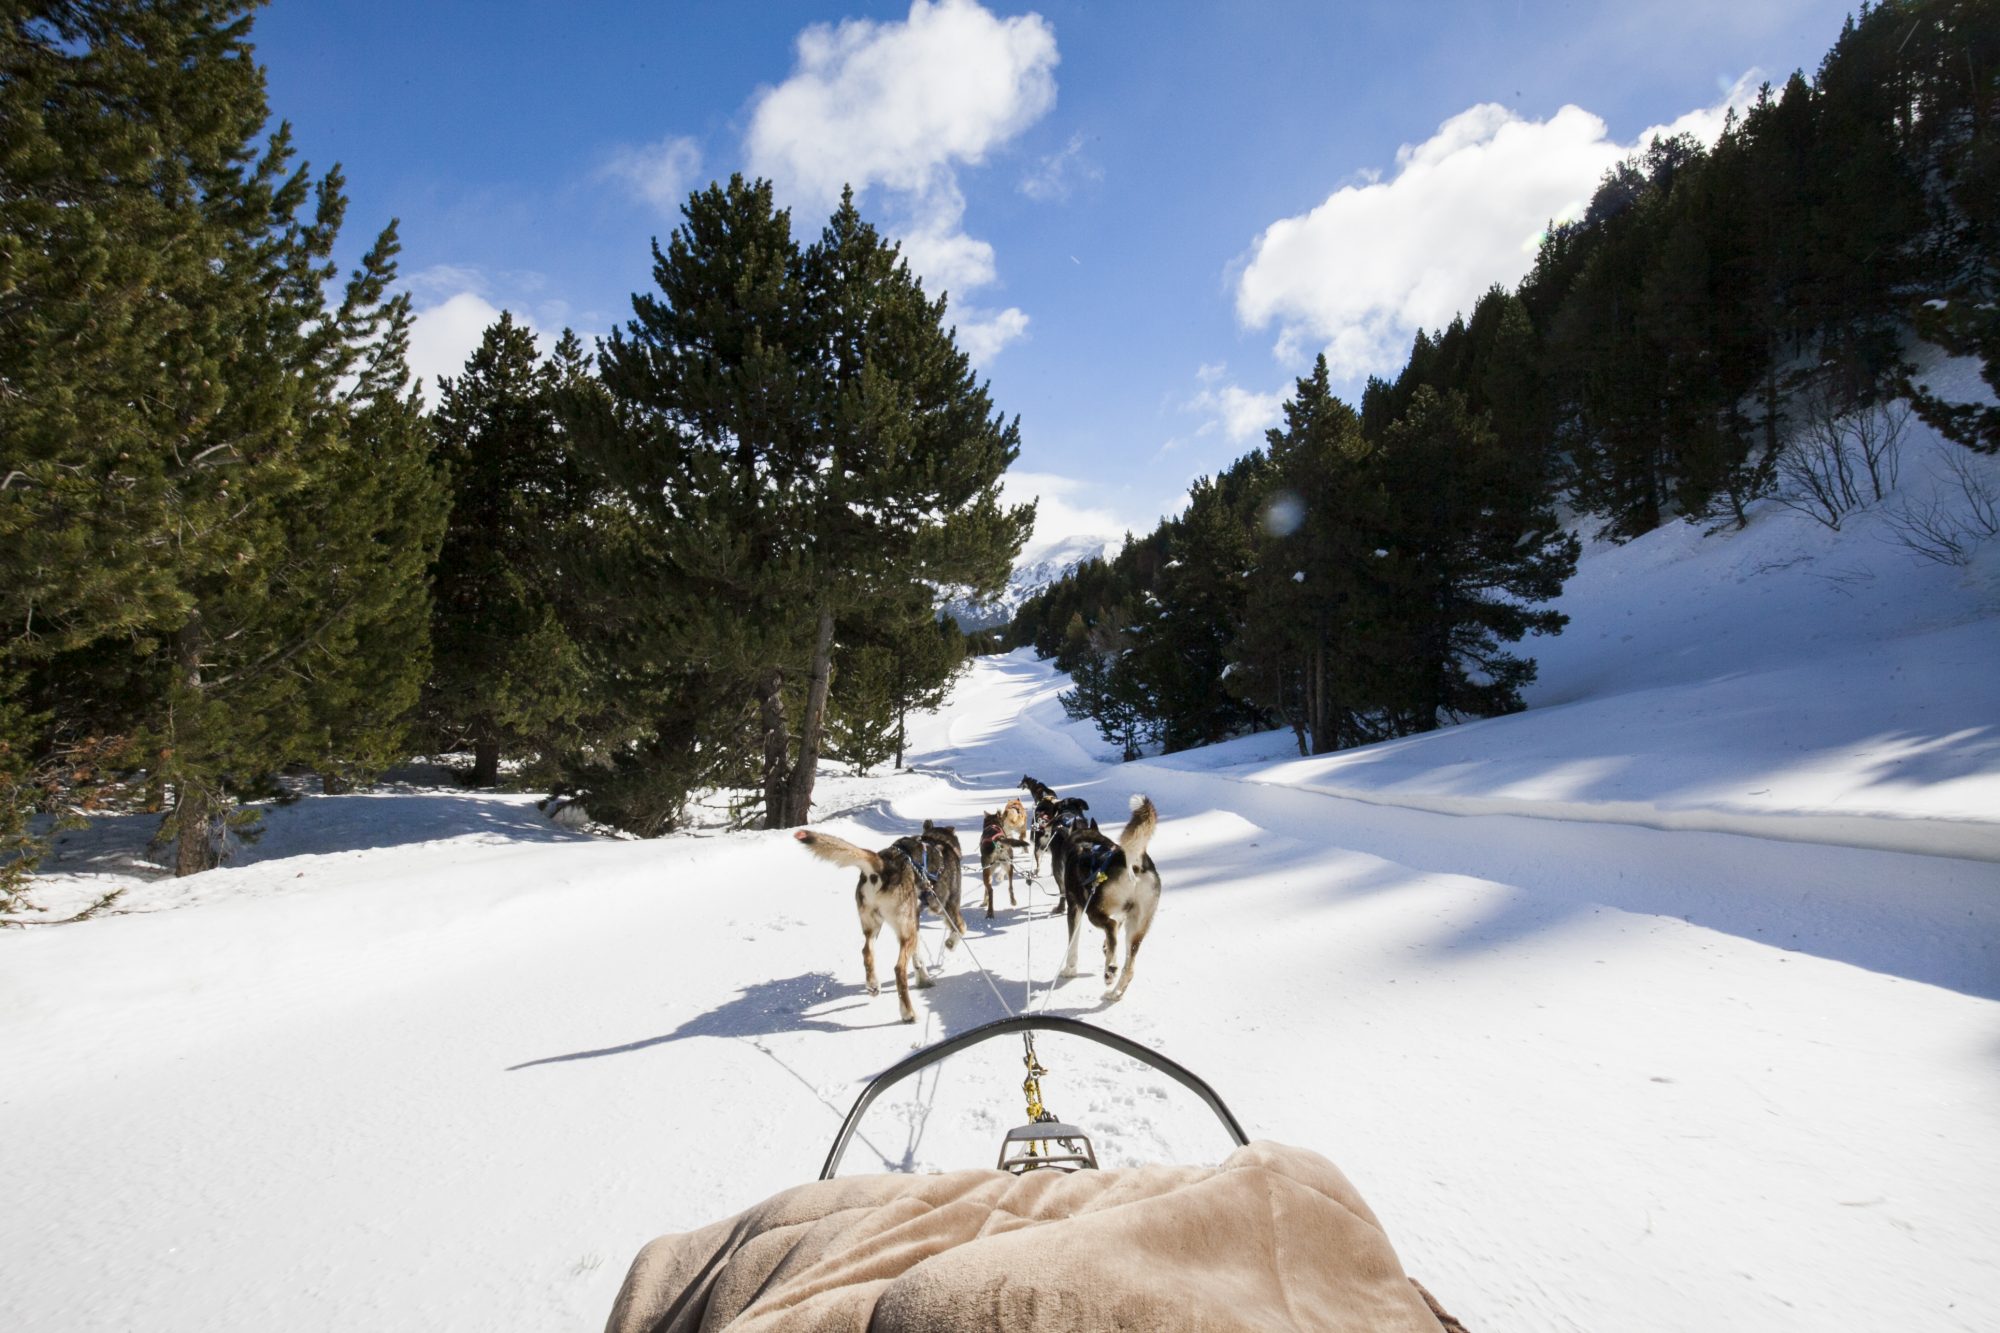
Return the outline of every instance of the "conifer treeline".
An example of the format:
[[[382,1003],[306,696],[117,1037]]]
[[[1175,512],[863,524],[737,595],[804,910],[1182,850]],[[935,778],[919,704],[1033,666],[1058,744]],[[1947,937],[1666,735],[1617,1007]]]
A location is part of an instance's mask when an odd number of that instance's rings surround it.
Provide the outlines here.
[[[2000,411],[1939,403],[1908,381],[1899,346],[1910,327],[1958,352],[1983,356],[1988,380],[2000,390],[2000,142],[1992,130],[2000,79],[2000,7],[1987,0],[1889,0],[1850,19],[1813,80],[1796,75],[1729,122],[1712,149],[1686,137],[1660,140],[1607,175],[1581,219],[1552,225],[1529,275],[1513,293],[1497,287],[1441,332],[1420,333],[1399,376],[1368,381],[1357,412],[1331,396],[1323,362],[1300,381],[1267,445],[1194,487],[1187,510],[1106,562],[1089,563],[1022,606],[1008,633],[1076,674],[1068,705],[1132,754],[1151,740],[1175,750],[1278,721],[1295,729],[1302,752],[1315,753],[1517,708],[1534,663],[1507,650],[1526,634],[1557,632],[1562,617],[1532,607],[1556,595],[1576,556],[1552,520],[1565,507],[1620,540],[1681,516],[1742,524],[1749,501],[1771,490],[1796,404],[1814,400],[1844,411],[1899,393],[1949,436],[1983,452],[2000,448]]]
[[[0,901],[34,868],[33,815],[150,808],[180,874],[213,866],[251,798],[281,795],[288,775],[315,774],[335,792],[421,747],[464,748],[482,782],[513,760],[529,779],[588,797],[591,814],[649,834],[672,826],[697,787],[754,786],[771,826],[804,822],[822,746],[867,765],[900,752],[900,719],[957,671],[964,645],[933,613],[947,587],[998,588],[1033,516],[998,505],[998,479],[1018,448],[929,296],[846,200],[815,243],[800,245],[764,183],[718,185],[693,197],[628,328],[605,343],[600,371],[569,334],[543,357],[526,329],[504,316],[426,417],[406,369],[410,303],[391,294],[397,247],[393,223],[343,281],[330,260],[346,208],[340,174],[295,167],[287,128],[269,129],[264,80],[249,39],[254,0],[40,0],[0,15]]]

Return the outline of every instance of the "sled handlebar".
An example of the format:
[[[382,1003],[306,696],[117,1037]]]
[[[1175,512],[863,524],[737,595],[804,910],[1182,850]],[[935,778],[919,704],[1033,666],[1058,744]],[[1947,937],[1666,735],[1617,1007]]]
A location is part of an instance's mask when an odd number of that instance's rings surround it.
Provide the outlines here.
[[[959,1051],[1006,1034],[1028,1031],[1047,1031],[1080,1037],[1134,1058],[1164,1074],[1193,1092],[1220,1120],[1237,1146],[1245,1146],[1249,1140],[1238,1121],[1216,1092],[1197,1075],[1176,1062],[1135,1041],[1078,1019],[1050,1015],[1022,1015],[993,1020],[916,1052],[875,1075],[863,1089],[842,1124],[819,1176],[821,1180],[833,1179],[847,1147],[868,1107],[884,1092],[906,1078]]]

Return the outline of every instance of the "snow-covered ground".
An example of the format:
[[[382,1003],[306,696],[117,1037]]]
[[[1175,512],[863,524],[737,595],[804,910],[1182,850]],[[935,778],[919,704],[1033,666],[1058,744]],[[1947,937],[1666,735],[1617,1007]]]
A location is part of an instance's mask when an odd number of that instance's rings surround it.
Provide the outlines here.
[[[126,887],[106,915],[79,925],[0,932],[1,1327],[9,1329],[558,1329],[600,1325],[629,1256],[650,1235],[711,1221],[814,1174],[860,1082],[911,1049],[1029,1003],[1096,1021],[1157,1047],[1210,1079],[1252,1134],[1312,1146],[1343,1166],[1382,1217],[1410,1269],[1476,1330],[2000,1328],[2000,691],[2000,551],[1958,569],[1914,561],[1864,512],[1837,535],[1770,508],[1747,531],[1705,538],[1683,526],[1590,554],[1565,598],[1569,631],[1531,646],[1544,664],[1531,712],[1337,756],[1302,761],[1283,733],[1127,766],[1060,713],[1051,669],[1021,654],[979,661],[945,708],[918,725],[911,773],[823,780],[820,825],[875,846],[931,816],[970,830],[1029,773],[1119,821],[1134,790],[1155,797],[1165,898],[1129,994],[1107,1007],[1094,974],[1050,987],[1065,939],[1034,889],[974,930],[904,1027],[891,997],[864,994],[849,879],[774,832],[611,841],[553,829],[525,798],[413,787],[296,802],[231,867],[176,883],[134,874],[135,828],[79,834],[38,896],[56,913]],[[1016,1049],[974,1051],[877,1107],[848,1168],[983,1166],[1020,1110]],[[1223,1140],[1181,1091],[1126,1061],[1045,1041],[1047,1100],[1115,1161],[1220,1156]]]

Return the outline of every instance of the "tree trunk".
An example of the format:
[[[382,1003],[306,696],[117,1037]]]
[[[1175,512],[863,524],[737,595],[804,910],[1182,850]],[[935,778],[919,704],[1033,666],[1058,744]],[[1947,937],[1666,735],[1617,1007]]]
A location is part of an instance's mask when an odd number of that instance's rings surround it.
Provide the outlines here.
[[[833,643],[834,619],[830,609],[822,608],[819,615],[810,680],[802,723],[799,757],[790,775],[788,798],[788,828],[810,823],[813,790],[830,686],[831,654]]]
[[[176,877],[200,873],[216,868],[220,863],[221,842],[220,829],[221,815],[213,798],[205,791],[183,784],[177,791],[174,816],[178,832],[175,867]]]
[[[173,825],[177,831],[175,865],[176,877],[199,873],[218,867],[221,857],[221,807],[214,794],[199,782],[190,782],[184,774],[173,774],[174,801]],[[192,694],[201,690],[200,658],[203,639],[199,616],[192,616],[174,635],[175,664],[180,686]],[[175,735],[173,749],[181,750],[180,738]]]
[[[481,737],[475,743],[475,761],[471,780],[474,787],[491,787],[497,785],[500,747],[496,739]]]
[[[764,779],[765,827],[773,829],[788,827],[789,736],[783,697],[783,670],[773,667],[759,678],[757,689],[760,705],[760,720],[764,741]]]
[[[906,737],[905,724],[906,710],[900,707],[897,711],[897,733],[895,757],[895,770],[901,770],[904,766],[904,757],[906,745]]]

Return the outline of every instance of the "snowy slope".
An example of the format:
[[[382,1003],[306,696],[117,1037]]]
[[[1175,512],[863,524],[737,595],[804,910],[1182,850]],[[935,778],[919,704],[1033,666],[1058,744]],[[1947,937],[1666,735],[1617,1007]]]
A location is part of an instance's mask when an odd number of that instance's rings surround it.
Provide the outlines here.
[[[1348,754],[1301,761],[1284,733],[1125,766],[1059,710],[1060,678],[1025,654],[983,660],[914,735],[913,773],[823,780],[820,825],[875,845],[931,816],[969,827],[1031,773],[1120,820],[1134,790],[1156,798],[1165,900],[1128,995],[1107,1008],[1095,974],[1050,986],[1065,940],[1032,887],[948,955],[939,985],[918,994],[914,1029],[862,989],[850,880],[773,833],[607,842],[551,829],[524,798],[417,789],[299,801],[234,866],[183,881],[141,882],[116,854],[116,828],[72,845],[68,876],[42,890],[52,909],[130,886],[108,916],[76,926],[0,932],[0,1116],[10,1144],[0,1208],[0,1327],[12,1329],[596,1328],[633,1250],[654,1233],[702,1224],[812,1175],[861,1080],[912,1048],[1029,1003],[1088,1017],[1158,1047],[1209,1078],[1251,1131],[1325,1152],[1361,1186],[1413,1271],[1476,1330],[1994,1329],[2000,1315],[2000,892],[1994,552],[1967,569],[1919,565],[1856,517],[1836,539],[1789,513],[1763,513],[1747,532],[1704,539],[1680,527],[1589,556],[1565,598],[1571,629],[1547,644],[1533,711]],[[849,1157],[851,1169],[983,1165],[1019,1109],[1017,1052],[965,1058],[878,1108]],[[1223,1142],[1176,1088],[1121,1061],[1045,1044],[1046,1095],[1115,1161],[1219,1156]]]
[[[1075,535],[1046,544],[1032,544],[1024,549],[1004,589],[991,599],[977,600],[964,599],[947,604],[944,610],[966,630],[1000,627],[1009,624],[1022,605],[1030,598],[1090,559],[1111,559],[1124,544],[1123,536]]]

